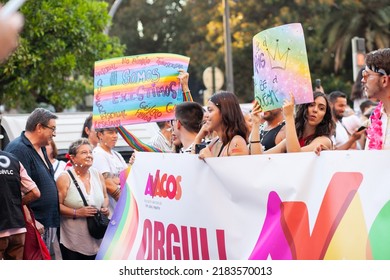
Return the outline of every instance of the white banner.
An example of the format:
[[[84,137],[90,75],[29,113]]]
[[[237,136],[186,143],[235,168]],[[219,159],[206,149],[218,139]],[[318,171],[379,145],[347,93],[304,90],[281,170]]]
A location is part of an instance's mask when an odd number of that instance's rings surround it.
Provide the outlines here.
[[[197,155],[180,154],[138,153],[125,187],[98,255],[97,259],[198,259],[202,260],[215,259],[245,260],[250,259],[390,259],[390,186],[390,174],[385,166],[390,166],[390,151],[327,151],[318,156],[313,153],[300,153],[214,158],[199,160]]]

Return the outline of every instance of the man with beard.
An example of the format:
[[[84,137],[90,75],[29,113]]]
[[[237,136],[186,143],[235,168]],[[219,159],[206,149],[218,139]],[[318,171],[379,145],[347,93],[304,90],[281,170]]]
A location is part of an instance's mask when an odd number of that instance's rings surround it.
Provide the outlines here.
[[[253,140],[255,135],[260,135],[260,144],[264,147],[264,151],[269,149],[275,146],[285,138],[285,123],[281,107],[273,110],[267,111],[262,114],[260,119],[257,115],[252,115],[252,131],[250,137],[250,143],[254,143],[258,141]],[[263,121],[262,125],[259,124]]]
[[[345,126],[342,122],[347,105],[347,99],[346,94],[340,91],[334,91],[329,94],[329,99],[331,106],[333,119],[336,124],[335,132],[332,141],[333,139],[334,148],[337,150],[341,150],[356,149],[356,141],[360,139],[362,135],[366,131],[362,130],[353,132],[354,133],[350,134]]]
[[[370,118],[371,125],[367,130],[367,134],[366,149],[378,150],[385,149],[390,149],[390,127],[388,118],[389,118],[390,112],[390,47],[377,50],[368,53],[365,60],[366,66],[362,73],[362,81],[364,92],[369,99],[377,100],[381,101],[374,110]]]

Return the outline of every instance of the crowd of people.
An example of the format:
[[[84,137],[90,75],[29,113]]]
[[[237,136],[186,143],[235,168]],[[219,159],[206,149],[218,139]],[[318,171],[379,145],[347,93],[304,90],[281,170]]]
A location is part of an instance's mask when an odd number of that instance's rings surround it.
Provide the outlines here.
[[[336,90],[325,93],[323,88],[314,90],[313,102],[296,105],[292,94],[284,102],[283,107],[264,112],[258,102],[254,102],[251,112],[242,111],[235,93],[222,91],[212,95],[205,108],[189,99],[175,107],[174,120],[159,122],[159,133],[147,144],[138,145],[135,150],[196,154],[202,160],[211,157],[219,157],[275,153],[312,152],[319,154],[324,150],[345,150],[349,149],[372,150],[390,149],[390,127],[388,119],[390,112],[390,47],[367,53],[365,68],[361,70],[361,78],[357,81],[363,94],[359,95],[354,92],[355,107],[347,110],[347,94]],[[98,212],[111,218],[121,193],[119,173],[129,167],[123,157],[114,150],[118,137],[118,131],[126,131],[123,127],[93,129],[92,115],[85,120],[80,139],[75,139],[69,147],[67,163],[58,161],[55,143],[57,116],[48,110],[37,107],[31,114],[21,135],[9,143],[4,151],[0,151],[2,173],[0,195],[0,259],[23,259],[25,232],[24,205],[28,205],[33,213],[42,232],[42,238],[54,259],[95,259],[102,240],[89,235],[86,218]],[[4,61],[17,46],[17,38],[23,24],[22,16],[16,12],[14,21],[0,22],[0,60]],[[183,91],[188,96],[188,73],[181,70],[178,77]],[[136,151],[130,159],[130,165],[135,161]],[[10,33],[5,34],[3,24]],[[82,196],[86,198],[87,206],[83,201]]]

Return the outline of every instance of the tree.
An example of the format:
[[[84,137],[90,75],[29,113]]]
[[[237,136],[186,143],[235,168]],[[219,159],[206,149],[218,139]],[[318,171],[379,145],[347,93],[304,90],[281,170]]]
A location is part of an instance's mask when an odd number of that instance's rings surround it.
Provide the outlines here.
[[[172,53],[189,56],[191,59],[189,69],[191,76],[189,82],[194,100],[201,102],[198,92],[201,87],[200,75],[198,73],[196,57],[191,55],[191,47],[197,38],[198,31],[193,23],[194,12],[187,7],[186,1],[180,0],[128,0],[122,2],[113,19],[113,23],[110,30],[110,34],[118,36],[121,40],[127,46],[125,54],[129,56],[133,55],[151,53]],[[199,5],[203,5],[203,1],[198,1]],[[109,0],[111,4],[114,1]]]
[[[6,104],[8,108],[18,108],[29,112],[41,102],[53,105],[57,111],[61,111],[65,108],[83,103],[86,95],[93,93],[92,88],[93,69],[95,61],[112,57],[122,56],[124,48],[117,38],[112,38],[102,33],[109,19],[107,5],[104,1],[82,0],[43,0],[39,1],[27,1],[22,7],[21,11],[24,15],[26,21],[24,29],[21,35],[20,46],[13,56],[0,69],[0,81],[1,103]]]
[[[380,48],[388,47],[390,44],[390,7],[386,1],[370,0],[362,1],[332,1],[328,19],[324,23],[322,31],[322,39],[328,51],[323,57],[322,63],[324,68],[328,67],[334,63],[334,70],[336,73],[345,66],[345,62],[348,54],[351,54],[351,39],[356,36],[365,38],[367,50],[369,51]]]
[[[185,55],[185,52],[189,38],[185,32],[189,29],[189,20],[183,16],[183,0],[160,0],[156,1],[148,0],[129,0],[123,1],[116,13],[110,30],[110,34],[117,36],[121,38],[121,42],[127,45],[126,55],[132,55],[159,52],[170,52]]]

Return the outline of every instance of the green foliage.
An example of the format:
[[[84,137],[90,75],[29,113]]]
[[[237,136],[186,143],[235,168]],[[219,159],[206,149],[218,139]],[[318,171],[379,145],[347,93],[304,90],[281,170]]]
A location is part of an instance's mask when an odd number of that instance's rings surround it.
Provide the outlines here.
[[[322,42],[327,49],[327,53],[322,60],[322,68],[329,68],[332,64],[336,73],[345,66],[348,54],[350,54],[351,40],[354,36],[365,38],[366,42],[366,47],[368,51],[380,48],[388,47],[390,43],[390,7],[386,1],[369,0],[363,1],[332,1],[334,2],[329,11],[329,16],[324,19],[321,26]]]
[[[110,30],[110,34],[120,37],[122,42],[127,46],[125,55],[132,55],[148,53],[163,52],[170,52],[185,55],[185,51],[188,45],[189,36],[186,31],[191,30],[190,26],[191,22],[190,19],[185,17],[183,13],[183,7],[182,0],[160,0],[156,1],[136,0],[131,1],[123,1],[120,7],[114,17],[114,23]]]
[[[111,38],[102,33],[109,20],[107,4],[103,1],[79,0],[44,0],[40,1],[27,1],[21,10],[25,18],[25,24],[21,37],[19,48],[0,69],[0,81],[1,103],[6,104],[8,108],[18,108],[29,112],[41,102],[53,105],[57,111],[61,111],[65,108],[82,104],[85,96],[92,93],[93,68],[95,61],[112,57],[121,56],[124,48],[117,38]]]

